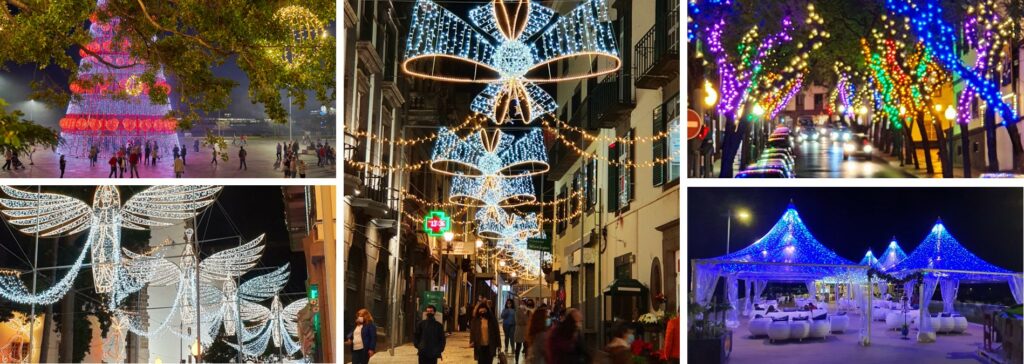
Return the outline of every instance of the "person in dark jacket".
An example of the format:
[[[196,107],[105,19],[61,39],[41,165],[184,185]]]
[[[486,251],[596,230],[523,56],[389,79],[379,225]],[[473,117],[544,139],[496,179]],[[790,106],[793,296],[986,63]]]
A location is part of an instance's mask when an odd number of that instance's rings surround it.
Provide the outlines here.
[[[425,310],[425,318],[416,324],[414,332],[414,345],[418,350],[419,364],[436,364],[445,349],[446,339],[443,326],[435,319],[436,308],[432,305],[428,305]]]
[[[377,334],[376,326],[374,325],[372,315],[365,308],[357,311],[355,320],[356,326],[353,331],[346,336],[346,345],[352,345],[352,364],[367,364],[369,360],[375,353]]]
[[[501,345],[498,325],[498,321],[486,303],[477,305],[470,329],[470,344],[474,349],[474,356],[478,364],[492,364],[498,348]]]
[[[547,347],[547,363],[572,364],[585,364],[591,362],[591,354],[584,345],[582,337],[582,330],[583,320],[582,313],[574,308],[568,310],[562,320],[552,328],[548,338]]]

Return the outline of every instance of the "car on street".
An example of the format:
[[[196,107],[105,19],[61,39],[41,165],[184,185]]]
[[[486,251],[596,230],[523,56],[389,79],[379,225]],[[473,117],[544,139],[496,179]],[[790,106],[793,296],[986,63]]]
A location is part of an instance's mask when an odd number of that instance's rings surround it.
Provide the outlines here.
[[[867,159],[871,159],[874,147],[872,146],[870,141],[864,133],[853,134],[848,141],[844,142],[843,147],[843,160],[848,160],[852,157],[858,157]]]

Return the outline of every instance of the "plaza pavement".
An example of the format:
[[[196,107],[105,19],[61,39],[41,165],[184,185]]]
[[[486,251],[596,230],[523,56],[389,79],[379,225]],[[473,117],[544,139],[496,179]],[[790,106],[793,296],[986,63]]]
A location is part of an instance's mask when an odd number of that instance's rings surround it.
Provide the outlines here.
[[[439,363],[475,363],[473,356],[473,349],[469,345],[469,335],[467,330],[462,332],[455,332],[446,338],[446,348]],[[395,355],[391,356],[388,352],[388,350],[383,348],[370,359],[369,363],[408,364],[418,364],[417,349],[410,343],[395,347]],[[514,360],[508,355],[508,363],[514,363]],[[351,362],[351,358],[346,358],[345,362]],[[520,363],[526,362],[521,358]],[[503,332],[500,337],[504,338]],[[496,357],[495,363],[499,362]]]
[[[186,159],[184,178],[284,178],[281,164],[276,161],[276,145],[280,140],[274,139],[250,138],[245,148],[248,152],[246,160],[247,170],[239,170],[238,150],[240,146],[229,144],[229,161],[220,161],[215,165],[210,163],[212,154],[210,147],[200,147],[200,152],[194,152],[192,138],[184,138],[183,143],[189,148]],[[19,156],[26,168],[17,170],[0,170],[0,178],[58,178],[60,174],[59,169],[59,154],[48,149],[39,149],[32,155],[34,165],[30,165],[28,155]],[[66,157],[67,164],[64,178],[108,178],[110,154],[101,153],[95,166],[90,166],[87,157]],[[138,169],[141,178],[174,178],[173,163],[170,151],[165,152],[161,150],[161,154],[167,154],[154,165],[139,164]],[[302,149],[299,156],[307,165],[306,178],[337,178],[336,165],[317,167],[317,158],[314,151]],[[337,148],[333,140],[328,140],[332,147]],[[123,178],[130,177],[127,170]],[[335,154],[340,152],[335,148]]]
[[[905,364],[922,363],[977,363],[986,362],[977,352],[982,347],[983,335],[983,325],[969,323],[967,332],[960,334],[938,334],[935,343],[917,343],[916,338],[917,331],[912,328],[909,334],[910,340],[902,340],[898,331],[885,331],[885,323],[880,321],[872,321],[871,346],[862,346],[858,344],[860,316],[853,313],[850,318],[850,328],[843,333],[832,334],[824,339],[804,339],[801,343],[796,340],[770,344],[767,338],[751,338],[748,326],[749,318],[742,318],[740,326],[733,331],[733,351],[727,363],[734,364],[752,363],[761,364],[829,363],[901,363]]]

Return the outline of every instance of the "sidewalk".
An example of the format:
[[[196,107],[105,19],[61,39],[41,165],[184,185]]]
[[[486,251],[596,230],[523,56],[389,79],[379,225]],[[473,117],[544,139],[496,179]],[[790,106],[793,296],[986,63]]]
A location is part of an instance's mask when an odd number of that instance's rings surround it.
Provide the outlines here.
[[[884,152],[880,152],[873,153],[873,159],[882,162],[886,163],[895,168],[900,169],[909,174],[919,178],[943,178],[942,166],[938,156],[938,150],[932,150],[932,157],[934,173],[929,174],[925,168],[924,153],[922,149],[916,150],[921,168],[919,169],[914,167],[913,163],[911,163],[900,166],[900,158]],[[953,178],[963,178],[963,168],[952,168]]]
[[[473,356],[473,349],[469,345],[469,334],[467,330],[466,332],[455,332],[447,338],[445,350],[439,363],[475,363]],[[396,347],[394,356],[390,355],[387,350],[383,350],[375,354],[368,362],[372,363],[405,364],[418,364],[417,349],[410,343]],[[509,355],[509,364],[514,362]]]

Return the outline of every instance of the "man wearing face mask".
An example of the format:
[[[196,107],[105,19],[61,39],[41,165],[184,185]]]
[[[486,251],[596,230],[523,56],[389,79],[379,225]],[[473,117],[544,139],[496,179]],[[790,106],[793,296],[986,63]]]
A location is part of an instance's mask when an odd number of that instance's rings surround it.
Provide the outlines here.
[[[634,335],[633,331],[625,321],[618,320],[613,326],[611,332],[612,337],[605,349],[610,359],[610,364],[628,364],[632,362],[630,349],[634,339]]]
[[[470,344],[474,349],[474,356],[478,364],[492,364],[498,347],[501,345],[498,326],[499,324],[495,316],[490,310],[487,304],[482,304],[477,306],[470,328]]]
[[[418,350],[419,364],[436,364],[445,349],[446,340],[443,326],[435,319],[436,309],[432,304],[425,307],[425,315],[424,319],[417,323],[414,332],[414,345]]]

